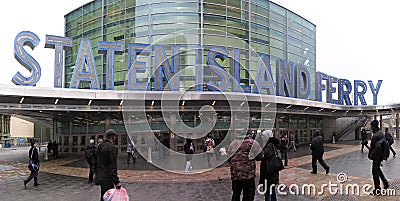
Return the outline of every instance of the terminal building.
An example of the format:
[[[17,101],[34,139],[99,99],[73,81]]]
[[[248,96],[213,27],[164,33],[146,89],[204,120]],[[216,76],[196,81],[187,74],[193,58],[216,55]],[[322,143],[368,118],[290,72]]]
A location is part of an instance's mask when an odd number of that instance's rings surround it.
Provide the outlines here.
[[[26,86],[9,87],[0,92],[0,111],[5,114],[15,114],[36,119],[52,129],[50,138],[59,142],[61,152],[82,152],[90,139],[103,139],[105,130],[112,128],[118,132],[117,146],[123,151],[126,147],[129,137],[146,153],[149,145],[155,150],[163,144],[178,152],[183,151],[184,137],[173,131],[181,131],[190,135],[203,136],[210,132],[214,138],[232,138],[232,130],[250,129],[255,135],[266,129],[272,129],[276,135],[291,134],[297,136],[301,144],[307,144],[316,130],[320,130],[327,142],[334,132],[339,140],[355,140],[360,138],[360,130],[372,119],[380,119],[382,126],[387,125],[399,137],[399,105],[361,105],[335,104],[329,94],[322,96],[317,86],[321,85],[316,66],[316,25],[297,14],[273,2],[265,0],[246,1],[242,0],[204,0],[200,1],[186,0],[94,0],[65,15],[65,37],[72,39],[72,47],[65,50],[62,87],[49,89]],[[105,54],[105,49],[99,45],[104,40],[106,45],[115,45],[115,55]],[[78,77],[74,74],[82,75],[89,71],[81,69],[93,67],[92,78]],[[201,137],[194,141],[198,150],[202,150]],[[384,116],[394,117],[390,124],[384,124]],[[144,90],[131,90],[133,85],[144,86]],[[179,66],[180,75],[170,69]],[[89,47],[90,55],[81,54]],[[223,76],[224,71],[232,77],[227,78]],[[141,69],[143,62],[148,68]],[[132,78],[132,69],[137,71]],[[159,61],[157,57],[168,58]],[[333,88],[327,83],[325,88]],[[199,71],[202,75],[199,83]],[[206,105],[210,110],[203,110]],[[206,128],[210,124],[212,129]]]

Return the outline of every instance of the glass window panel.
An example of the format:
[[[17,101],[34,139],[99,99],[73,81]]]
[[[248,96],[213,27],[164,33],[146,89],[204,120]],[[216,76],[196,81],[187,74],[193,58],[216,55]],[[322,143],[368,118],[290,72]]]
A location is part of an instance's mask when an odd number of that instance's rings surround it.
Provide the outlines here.
[[[281,41],[286,41],[286,35],[284,33],[277,31],[273,29],[270,29],[270,36],[276,39],[283,40]]]
[[[288,36],[288,43],[298,47],[302,47],[302,41],[291,36]]]
[[[270,27],[281,32],[286,33],[286,26],[277,22],[273,20],[269,20],[270,24]]]
[[[283,16],[273,12],[269,12],[270,19],[272,19],[276,21],[281,23],[286,24],[286,17]]]
[[[270,46],[270,51],[271,55],[273,55],[279,58],[285,58],[284,53],[284,51],[283,50],[271,47]]]
[[[204,13],[210,13],[214,14],[225,15],[226,8],[224,6],[216,5],[208,4],[204,4]]]
[[[285,9],[282,7],[274,3],[270,2],[270,10],[271,10],[283,16],[286,16],[286,9]]]
[[[285,49],[286,45],[287,44],[282,41],[278,40],[274,38],[270,38],[270,45],[277,48],[284,49]]]
[[[226,5],[226,0],[204,0],[204,2],[216,3],[217,4]]]
[[[143,6],[138,6],[135,8],[136,16],[146,15],[148,14],[150,10],[149,9],[149,5],[145,5]]]
[[[226,23],[226,17],[224,16],[212,15],[208,14],[204,14],[204,24],[208,24],[206,23],[212,24],[216,24],[225,25]]]

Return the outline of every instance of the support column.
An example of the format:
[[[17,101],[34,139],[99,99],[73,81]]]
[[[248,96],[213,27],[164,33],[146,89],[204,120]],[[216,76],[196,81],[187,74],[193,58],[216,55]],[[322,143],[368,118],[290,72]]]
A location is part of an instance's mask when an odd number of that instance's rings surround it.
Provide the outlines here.
[[[383,126],[383,122],[382,115],[380,115],[380,121],[379,119],[380,124],[380,128],[383,130],[384,130]]]
[[[111,119],[109,114],[106,114],[105,117],[105,131],[111,128]]]
[[[400,139],[400,134],[399,131],[400,133],[399,126],[399,113],[397,113],[396,116],[396,139]]]
[[[273,137],[278,137],[276,138],[280,139],[280,135],[279,124],[279,119],[280,115],[277,114],[275,120],[275,136]]]

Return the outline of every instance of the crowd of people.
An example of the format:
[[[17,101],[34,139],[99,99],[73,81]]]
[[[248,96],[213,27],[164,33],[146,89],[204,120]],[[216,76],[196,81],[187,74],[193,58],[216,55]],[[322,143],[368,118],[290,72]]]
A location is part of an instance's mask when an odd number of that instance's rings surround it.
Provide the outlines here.
[[[266,130],[256,136],[249,130],[243,130],[236,137],[227,147],[223,146],[217,150],[213,151],[221,142],[221,137],[213,138],[211,134],[207,134],[202,144],[204,154],[209,168],[212,166],[211,161],[214,155],[218,161],[221,156],[225,156],[229,155],[228,161],[230,165],[231,178],[232,182],[232,201],[245,200],[254,200],[256,187],[256,161],[261,161],[259,183],[263,186],[265,194],[265,200],[272,201],[277,200],[275,185],[279,184],[279,175],[281,170],[288,166],[288,150],[296,151],[299,147],[298,137],[292,133],[285,133],[281,136],[274,134],[272,130]],[[94,182],[101,187],[101,200],[103,200],[104,193],[113,188],[120,189],[121,185],[118,175],[117,166],[117,150],[114,144],[117,134],[112,128],[105,132],[106,138],[95,145],[94,139],[90,139],[89,143],[86,147],[85,156],[86,160],[89,165],[89,170],[88,183]],[[379,128],[379,121],[373,120],[370,124],[372,133],[370,145],[368,147],[368,136],[365,129],[361,129],[361,152],[363,152],[365,147],[369,150],[368,157],[372,162],[372,172],[374,184],[373,194],[378,196],[381,189],[380,180],[382,180],[384,190],[389,187],[389,182],[385,177],[381,169],[382,161],[388,158],[384,145],[387,144],[387,150],[391,150],[394,158],[396,153],[392,146],[394,142],[393,138],[386,127],[385,132]],[[324,152],[323,137],[319,131],[315,131],[310,146],[311,154],[312,174],[317,174],[317,162],[319,162],[325,170],[325,174],[329,174],[330,168],[325,162],[323,158]],[[34,186],[40,185],[38,181],[38,173],[40,165],[37,142],[32,141],[29,156],[30,161],[29,165],[30,175],[24,182],[24,187],[34,178]],[[192,157],[196,152],[196,147],[192,139],[186,139],[183,149],[186,161],[184,171],[186,174],[192,170]],[[137,154],[136,145],[129,139],[127,147],[127,165],[131,160],[136,163]],[[58,143],[49,141],[48,146],[49,153],[53,154],[54,159],[58,159]],[[277,157],[280,162],[275,162]],[[278,152],[280,152],[280,159]]]

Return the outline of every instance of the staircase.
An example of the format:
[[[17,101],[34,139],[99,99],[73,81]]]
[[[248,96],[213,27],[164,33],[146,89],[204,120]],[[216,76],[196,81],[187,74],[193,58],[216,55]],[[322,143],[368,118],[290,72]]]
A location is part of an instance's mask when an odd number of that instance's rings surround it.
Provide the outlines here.
[[[336,140],[339,140],[344,136],[350,132],[356,130],[358,128],[366,126],[369,120],[366,116],[363,116],[358,119],[351,122],[346,126],[342,127],[339,131],[336,132]]]

